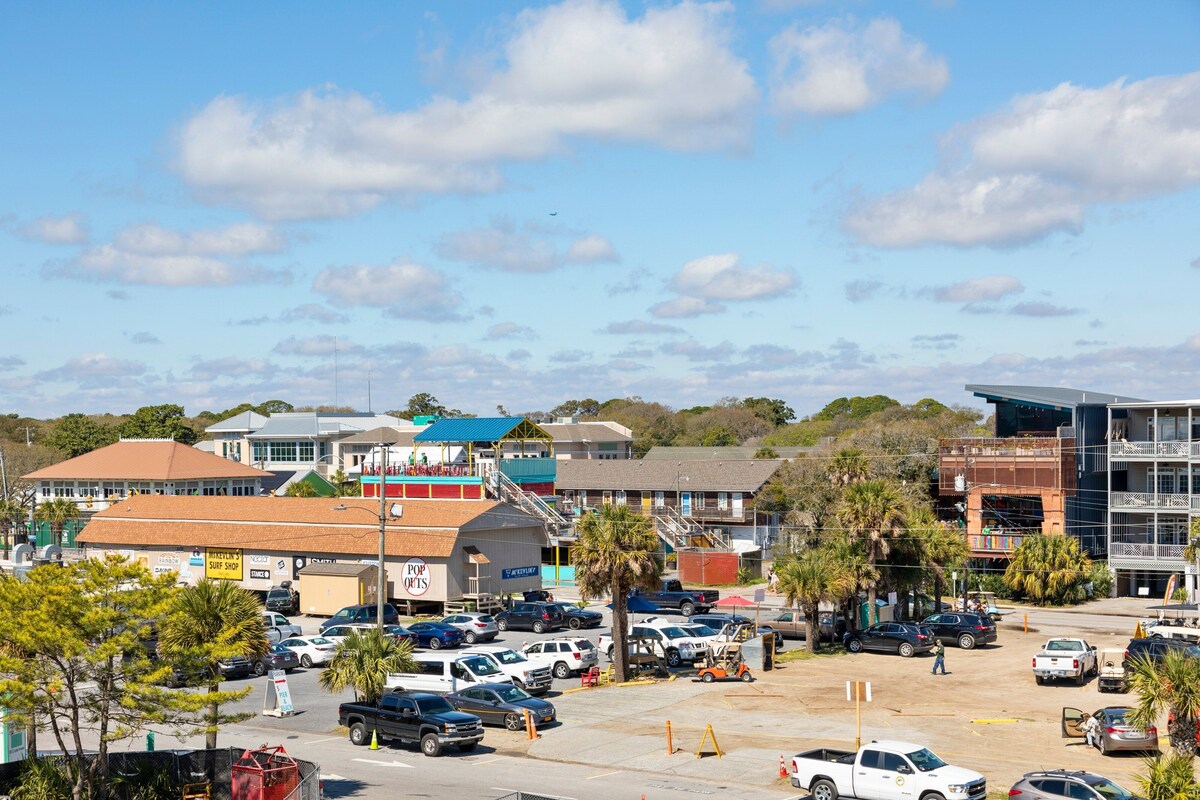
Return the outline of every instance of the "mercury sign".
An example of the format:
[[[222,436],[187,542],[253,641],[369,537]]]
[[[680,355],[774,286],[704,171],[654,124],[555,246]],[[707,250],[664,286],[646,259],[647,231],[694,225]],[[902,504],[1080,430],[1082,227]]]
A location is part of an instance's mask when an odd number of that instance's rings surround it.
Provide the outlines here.
[[[423,559],[413,557],[406,561],[403,566],[401,581],[404,591],[413,596],[422,596],[427,592],[430,586],[431,578],[429,567]]]

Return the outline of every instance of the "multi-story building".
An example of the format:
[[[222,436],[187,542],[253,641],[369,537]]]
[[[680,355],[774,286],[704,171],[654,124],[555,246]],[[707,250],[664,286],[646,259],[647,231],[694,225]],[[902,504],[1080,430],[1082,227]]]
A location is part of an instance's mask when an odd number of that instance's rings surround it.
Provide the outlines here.
[[[1107,511],[1109,535],[1108,553],[1110,566],[1116,571],[1118,592],[1125,595],[1162,596],[1171,574],[1185,574],[1190,596],[1196,597],[1196,564],[1184,562],[1184,551],[1190,540],[1190,522],[1200,514],[1200,400],[1175,401],[1121,402],[1109,404],[1108,447],[1109,477]]]
[[[971,557],[990,561],[1000,567],[1028,533],[1071,535],[1093,556],[1103,556],[1108,550],[1105,515],[1108,467],[1105,450],[1109,403],[1140,402],[1118,395],[1058,387],[969,385],[965,388],[994,405],[994,436],[942,440],[939,444],[939,496],[956,501],[964,518]]]
[[[389,415],[355,412],[281,412],[266,417],[250,412],[243,412],[205,428],[214,438],[214,454],[234,461],[268,470],[282,470],[293,471],[311,469],[323,475],[331,474],[341,467],[334,449],[339,440],[382,426],[407,426],[410,422]]]

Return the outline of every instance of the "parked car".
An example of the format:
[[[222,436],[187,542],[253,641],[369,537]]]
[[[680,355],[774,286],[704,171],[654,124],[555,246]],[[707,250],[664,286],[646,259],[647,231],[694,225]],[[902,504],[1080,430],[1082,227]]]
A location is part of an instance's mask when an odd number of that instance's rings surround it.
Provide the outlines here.
[[[1135,709],[1129,707],[1118,706],[1101,708],[1091,714],[1101,723],[1094,745],[1102,755],[1117,751],[1136,751],[1151,755],[1157,755],[1159,751],[1157,729],[1154,725],[1144,729],[1136,728],[1128,719]],[[1082,728],[1082,720],[1083,712],[1079,708],[1062,708],[1061,729],[1063,738],[1086,738]]]
[[[1109,779],[1094,773],[1077,770],[1054,769],[1028,772],[1009,790],[1008,795],[1011,800],[1144,800],[1139,795],[1135,795]]]
[[[463,632],[450,625],[441,622],[424,621],[412,623],[408,626],[409,632],[416,635],[418,646],[436,650],[447,647],[456,647],[462,644],[464,640]]]
[[[526,602],[555,602],[553,595],[548,590],[532,590],[522,592],[522,599]]]
[[[1177,650],[1196,656],[1200,656],[1200,646],[1181,639],[1161,638],[1142,638],[1140,639],[1131,639],[1125,648],[1123,662],[1124,668],[1128,673],[1132,661],[1138,658],[1145,658],[1157,663],[1168,651]]]
[[[532,662],[525,655],[503,645],[470,645],[463,651],[463,655],[479,655],[491,660],[494,666],[511,678],[513,684],[533,694],[543,694],[551,689],[552,679],[551,670],[544,665]]]
[[[629,595],[639,597],[664,609],[676,608],[685,616],[690,617],[697,613],[706,613],[719,599],[719,592],[715,590],[685,590],[679,580],[663,579],[657,589],[648,591],[637,589],[633,590]]]
[[[807,639],[807,621],[804,615],[798,611],[784,611],[760,623],[760,628],[764,629],[775,630],[785,638]],[[836,612],[823,611],[818,613],[817,629],[818,639],[827,639],[831,641],[839,641],[846,630],[845,621]]]
[[[551,604],[557,606],[562,613],[567,627],[573,630],[585,629],[598,627],[602,624],[603,616],[600,612],[576,606],[570,603],[556,602]]]
[[[949,765],[929,750],[920,745],[897,741],[874,741],[862,746],[857,752],[822,748],[799,753],[792,760],[792,787],[810,792],[812,800],[836,800],[840,797],[864,800],[893,800],[906,797],[919,798],[941,797],[947,800],[985,800],[987,793],[986,781],[983,775],[968,769]]]
[[[422,652],[413,655],[416,667],[414,672],[388,674],[385,683],[388,688],[441,694],[452,693],[471,686],[496,683],[512,685],[511,677],[499,668],[493,660],[484,656],[442,652]]]
[[[230,658],[221,660],[216,663],[224,680],[229,680],[247,677],[253,672],[253,662],[246,656],[235,656]]]
[[[471,687],[446,695],[445,699],[457,710],[478,716],[484,724],[501,725],[512,731],[522,730],[525,726],[524,710],[529,710],[535,727],[556,721],[556,710],[551,703],[534,697],[516,685],[495,685]]]
[[[302,627],[293,623],[280,613],[268,611],[262,614],[263,623],[266,629],[268,641],[277,643],[286,638],[302,635]]]
[[[495,639],[499,632],[495,619],[492,615],[473,612],[463,612],[444,617],[441,622],[456,628],[462,632],[466,643],[487,642]]]
[[[1050,680],[1061,678],[1072,678],[1077,685],[1083,685],[1091,675],[1095,675],[1098,671],[1097,648],[1081,638],[1065,637],[1056,637],[1048,640],[1040,652],[1033,656],[1032,667],[1037,685],[1041,685]]]
[[[538,634],[559,629],[564,625],[564,617],[557,605],[543,602],[522,602],[515,604],[511,609],[495,614],[496,623],[500,631],[514,630],[530,630]]]
[[[956,644],[963,649],[971,649],[979,645],[994,642],[998,639],[996,624],[985,615],[959,612],[932,614],[921,621],[921,625],[930,628],[937,639],[948,644]]]
[[[284,581],[279,586],[268,589],[264,599],[264,604],[267,611],[278,612],[284,614],[297,614],[300,609],[300,597],[298,591],[293,589],[291,581]]]
[[[256,675],[262,676],[273,670],[282,670],[286,672],[290,672],[300,666],[300,659],[296,652],[285,646],[278,644],[271,644],[266,654],[254,661],[253,670]]]
[[[367,604],[358,604],[345,607],[336,612],[333,617],[322,622],[319,629],[323,632],[328,627],[335,625],[354,623],[368,623],[375,624],[377,620],[377,606],[374,602]],[[384,625],[399,624],[399,616],[395,607],[390,604],[384,604]]]
[[[373,624],[355,623],[356,624],[337,625],[327,628],[320,634],[339,644],[354,631],[362,632],[376,630],[377,626]],[[391,636],[399,641],[408,641],[414,649],[418,644],[418,637],[406,628],[400,625],[385,625],[384,633]]]
[[[532,662],[551,669],[555,677],[562,679],[569,678],[572,674],[583,672],[599,664],[598,650],[590,640],[580,637],[565,636],[522,645],[521,653]]]
[[[628,653],[633,656],[645,655],[648,649],[653,656],[663,659],[669,667],[677,667],[692,664],[705,658],[711,652],[707,642],[693,637],[680,625],[660,624],[639,624],[631,627],[628,636]],[[615,648],[611,633],[600,634],[597,647],[606,654],[609,660],[613,660]]]
[[[383,696],[378,705],[359,703],[343,703],[339,708],[339,725],[349,728],[349,741],[358,746],[366,746],[371,740],[373,731],[382,742],[395,740],[405,743],[419,743],[422,753],[429,757],[439,756],[446,745],[457,745],[461,751],[472,751],[484,737],[484,731],[479,717],[457,711],[443,698],[432,694],[410,694],[393,692]]]
[[[333,656],[337,650],[338,644],[323,636],[303,636],[286,639],[279,643],[284,647],[288,648],[296,652],[300,660],[300,665],[307,669],[312,667],[326,664]]]
[[[844,636],[843,642],[846,648],[853,653],[868,651],[897,653],[903,657],[911,657],[915,654],[929,652],[935,645],[931,630],[924,633],[916,626],[892,622],[875,624],[863,630],[847,632]]]

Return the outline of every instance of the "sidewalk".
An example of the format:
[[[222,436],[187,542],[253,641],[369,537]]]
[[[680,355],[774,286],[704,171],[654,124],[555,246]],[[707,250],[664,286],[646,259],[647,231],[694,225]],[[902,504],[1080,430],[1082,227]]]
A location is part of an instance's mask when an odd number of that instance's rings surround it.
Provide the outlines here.
[[[1103,615],[1136,619],[1152,619],[1157,615],[1148,608],[1152,606],[1162,603],[1154,598],[1138,597],[1119,597],[1095,600],[1076,606],[1038,606],[1008,602],[998,605],[1002,610],[1016,612],[1057,612],[1071,614]]]

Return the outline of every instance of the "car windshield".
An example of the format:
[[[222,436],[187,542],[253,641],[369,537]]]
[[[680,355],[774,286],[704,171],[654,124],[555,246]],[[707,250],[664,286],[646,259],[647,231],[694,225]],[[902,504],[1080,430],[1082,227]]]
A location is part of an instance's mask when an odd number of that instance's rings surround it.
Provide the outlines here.
[[[477,618],[477,621],[484,623],[493,623],[495,620],[493,616],[489,615],[484,615]]]
[[[940,768],[947,764],[926,748],[907,754],[907,757],[919,771],[925,772]]]
[[[503,702],[515,702],[527,699],[531,697],[527,692],[513,685],[500,685],[494,690]]]
[[[1106,778],[1097,777],[1095,781],[1088,784],[1103,797],[1109,800],[1131,800],[1136,796],[1117,784]]]
[[[495,654],[498,660],[503,664],[513,664],[528,661],[525,657],[512,650],[505,650]]]
[[[327,639],[328,638],[317,636],[319,637],[314,637],[309,640],[311,643],[316,645],[331,644],[331,640]]]
[[[444,698],[438,697],[416,699],[416,704],[419,710],[422,715],[450,712],[454,711],[453,707]]]
[[[1050,641],[1047,646],[1047,651],[1078,651],[1080,648],[1076,642],[1063,640],[1057,641]]]
[[[682,627],[669,627],[661,629],[661,632],[669,639],[687,638],[689,634]]]
[[[271,644],[271,652],[278,654],[285,654],[291,652],[285,647],[279,644]]]
[[[694,626],[688,626],[684,629],[688,631],[694,636],[701,637],[709,637],[717,635],[717,631],[705,625],[698,625]]]
[[[473,673],[482,676],[500,673],[500,669],[493,664],[489,659],[481,656],[474,656],[463,660],[468,669]]]

